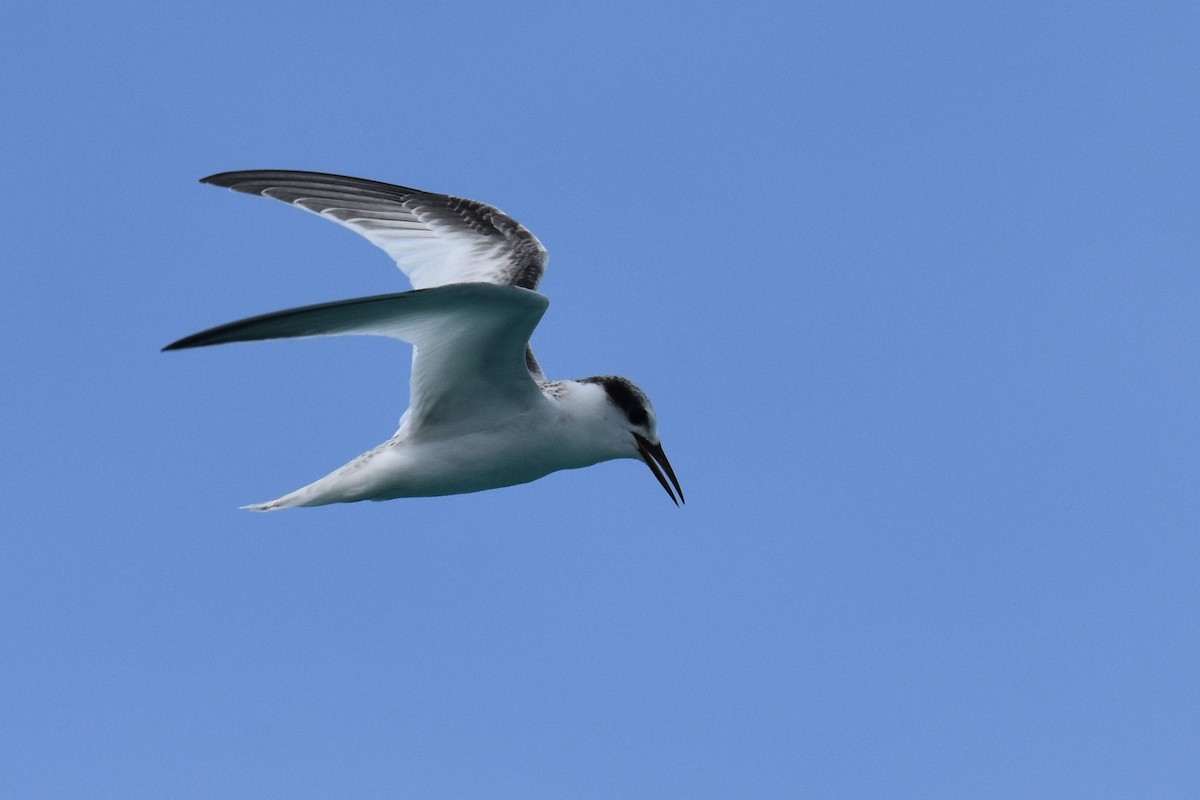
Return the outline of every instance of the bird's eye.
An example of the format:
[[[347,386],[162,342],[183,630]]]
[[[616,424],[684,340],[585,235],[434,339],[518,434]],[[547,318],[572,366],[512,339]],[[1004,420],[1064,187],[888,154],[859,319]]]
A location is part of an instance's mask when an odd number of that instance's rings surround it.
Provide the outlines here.
[[[631,409],[628,413],[627,416],[631,424],[640,427],[645,427],[648,422],[648,416],[647,412],[644,408],[639,407]]]

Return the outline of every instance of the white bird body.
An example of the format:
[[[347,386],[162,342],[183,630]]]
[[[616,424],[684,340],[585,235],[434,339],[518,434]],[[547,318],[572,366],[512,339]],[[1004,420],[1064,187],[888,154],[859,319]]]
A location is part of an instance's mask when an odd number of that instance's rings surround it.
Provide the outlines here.
[[[203,181],[290,202],[350,228],[388,252],[416,287],[413,291],[315,305],[248,318],[194,334],[165,347],[166,351],[238,341],[348,334],[385,335],[414,344],[410,404],[394,437],[317,481],[270,502],[245,506],[258,511],[336,503],[464,493],[525,483],[562,469],[576,469],[614,458],[641,458],[677,505],[684,497],[658,439],[656,417],[647,396],[626,378],[607,376],[561,381],[547,381],[527,344],[549,303],[535,290],[546,264],[546,251],[529,231],[497,209],[474,201],[341,176],[285,171],[252,171],[213,175]]]
[[[414,432],[406,419],[394,437],[324,477],[274,501],[248,506],[251,510],[273,510],[295,506],[314,506],[332,503],[447,495],[485,490],[531,482],[559,470],[583,468],[613,458],[638,457],[636,450],[626,439],[611,436],[612,426],[596,424],[607,404],[604,390],[596,385],[564,380],[552,385],[554,392],[524,409],[509,409],[493,418],[477,418],[447,426],[436,426],[434,435]]]

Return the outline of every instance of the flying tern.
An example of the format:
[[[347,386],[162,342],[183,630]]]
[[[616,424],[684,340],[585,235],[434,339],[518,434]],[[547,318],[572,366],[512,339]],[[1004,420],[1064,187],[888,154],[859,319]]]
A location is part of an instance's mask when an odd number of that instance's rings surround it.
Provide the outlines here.
[[[611,459],[634,458],[644,462],[677,506],[684,495],[660,442],[655,412],[646,394],[625,377],[596,376],[573,380],[547,380],[529,346],[529,338],[548,306],[548,299],[536,290],[547,263],[547,251],[529,230],[493,206],[467,199],[351,177],[301,171],[257,170],[219,173],[200,182],[287,202],[343,225],[385,251],[408,277],[413,291],[338,301],[269,313],[215,327],[178,340],[162,349],[175,350],[242,341],[349,334],[389,336],[413,344],[410,402],[393,437],[315,482],[270,501],[244,507],[258,511],[346,502],[466,493],[530,482],[558,470],[581,468]]]

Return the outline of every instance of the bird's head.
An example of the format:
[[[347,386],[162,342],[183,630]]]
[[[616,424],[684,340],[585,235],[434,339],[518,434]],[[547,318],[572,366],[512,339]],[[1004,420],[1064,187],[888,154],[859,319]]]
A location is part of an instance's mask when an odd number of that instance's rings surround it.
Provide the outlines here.
[[[656,417],[652,404],[644,392],[626,378],[615,376],[598,376],[584,379],[578,382],[597,385],[604,393],[603,409],[608,429],[616,431],[617,440],[615,444],[621,457],[637,458],[646,464],[676,505],[684,502],[683,492],[662,447],[658,434]]]

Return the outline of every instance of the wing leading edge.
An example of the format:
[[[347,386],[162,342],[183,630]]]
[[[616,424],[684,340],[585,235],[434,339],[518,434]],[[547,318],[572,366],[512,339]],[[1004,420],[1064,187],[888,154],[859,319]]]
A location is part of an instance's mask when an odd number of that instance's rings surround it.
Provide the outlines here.
[[[522,288],[485,283],[464,283],[295,308],[247,318],[202,331],[165,346],[163,350],[177,350],[243,341],[335,335],[383,335],[414,344],[409,421],[416,427],[426,418],[469,417],[476,411],[499,402],[528,403],[541,395],[525,359],[529,338],[549,304],[544,295]]]

